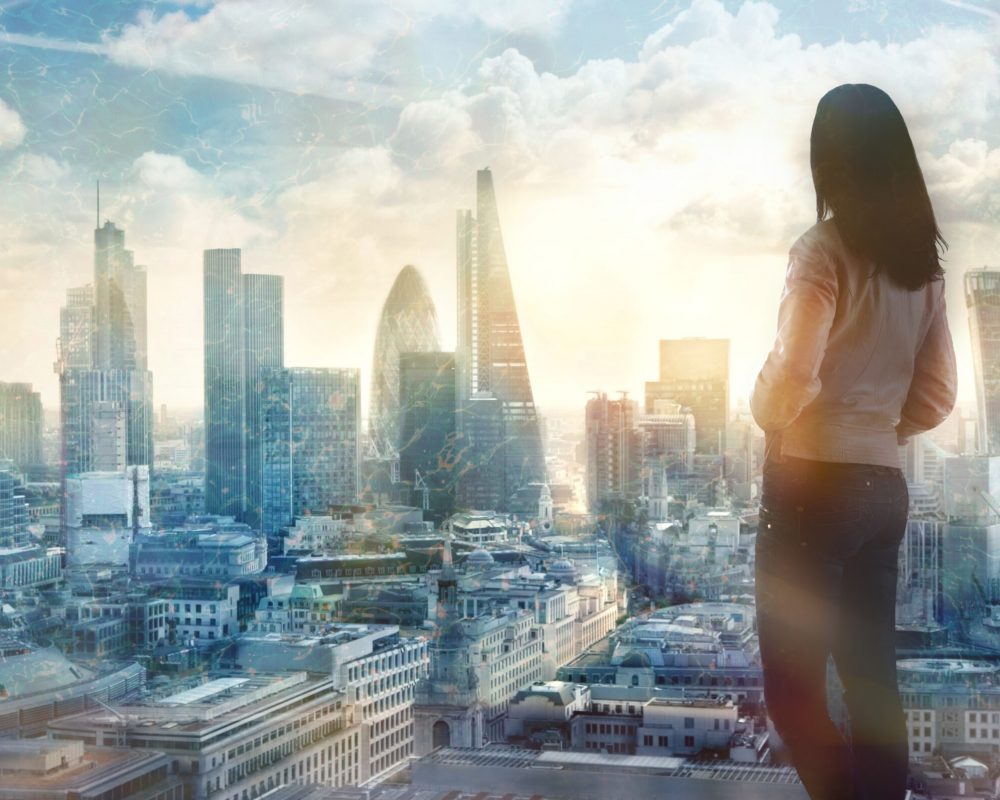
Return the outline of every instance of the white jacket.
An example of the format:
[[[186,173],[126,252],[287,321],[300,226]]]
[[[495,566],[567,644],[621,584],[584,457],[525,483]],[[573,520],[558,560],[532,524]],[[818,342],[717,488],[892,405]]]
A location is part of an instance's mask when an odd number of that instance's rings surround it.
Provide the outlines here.
[[[900,466],[898,447],[912,435],[938,426],[954,407],[957,381],[954,351],[946,315],[943,280],[934,280],[914,292],[895,285],[884,271],[872,276],[873,263],[862,261],[847,251],[832,220],[815,224],[792,247],[779,309],[777,340],[757,378],[749,403],[755,420],[766,433],[781,431],[781,454],[814,460]]]

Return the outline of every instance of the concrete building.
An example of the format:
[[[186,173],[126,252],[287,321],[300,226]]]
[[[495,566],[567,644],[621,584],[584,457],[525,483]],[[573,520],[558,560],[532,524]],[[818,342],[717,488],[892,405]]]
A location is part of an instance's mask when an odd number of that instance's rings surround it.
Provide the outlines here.
[[[65,534],[68,567],[79,568],[102,564],[125,569],[129,564],[129,550],[136,532],[147,533],[151,528],[149,492],[149,472],[147,466],[131,466],[121,471],[84,473],[66,480]]]
[[[355,711],[331,676],[317,676],[299,670],[274,673],[241,674],[218,673],[173,683],[140,701],[90,711],[49,722],[49,737],[61,741],[80,741],[90,746],[130,748],[134,752],[156,751],[168,754],[184,784],[184,797],[193,800],[220,798],[227,800],[250,800],[287,783],[312,782],[336,786],[361,780],[360,749],[361,741]]]
[[[906,716],[911,758],[915,760],[933,753],[947,756],[974,755],[993,758],[1000,750],[1000,667],[986,662],[944,658],[902,659],[897,665],[901,698]]]
[[[595,751],[583,752],[538,751],[506,746],[493,746],[477,751],[454,748],[437,750],[414,763],[411,770],[413,788],[418,791],[450,789],[452,799],[460,792],[487,797],[501,787],[503,792],[514,797],[553,799],[570,797],[582,800],[619,800],[624,796],[641,800],[668,797],[672,800],[741,800],[763,798],[770,800],[806,800],[807,796],[793,768],[736,764],[726,761],[714,764],[693,762],[683,757],[625,755]]]
[[[606,394],[601,393],[587,402],[585,418],[587,497],[588,509],[592,512],[602,511],[607,502],[637,500],[641,491],[642,434],[637,425],[638,405],[636,401],[627,399],[609,400]]]
[[[592,649],[558,670],[555,677],[559,680],[582,683],[642,687],[683,687],[716,699],[729,700],[739,705],[744,713],[755,713],[763,701],[763,686],[758,647],[753,627],[753,607],[734,603],[691,603],[661,609],[648,618],[633,619],[620,626],[610,637],[610,654]]]
[[[54,741],[43,739],[0,740],[0,800],[38,800],[41,796],[47,800],[106,800],[110,798],[142,798],[146,800],[183,800],[183,783],[173,772],[169,758],[163,752],[126,750],[112,747],[88,747],[79,741]]]
[[[183,528],[161,533],[145,533],[137,537],[131,548],[132,574],[146,581],[160,581],[173,577],[215,578],[229,580],[262,572],[267,564],[267,540],[241,523],[235,523],[229,518],[210,518],[195,519]]]
[[[437,608],[434,619],[439,631],[429,649],[430,669],[427,679],[418,684],[414,709],[416,725],[415,753],[420,756],[439,746],[482,747],[485,741],[504,739],[504,721],[508,705],[519,690],[542,678],[544,657],[541,632],[535,623],[535,613],[524,608],[496,605],[473,617],[464,615],[457,577],[452,563],[450,541],[446,542],[444,563],[437,579]]]
[[[695,419],[696,433],[696,453],[721,456],[726,450],[725,436],[729,415],[729,339],[684,338],[660,341],[660,375],[658,381],[646,383],[646,414],[656,413],[657,401],[674,402],[690,410]]]
[[[10,459],[22,471],[40,467],[43,463],[42,440],[43,421],[41,397],[28,383],[8,383],[0,382],[0,459]]]
[[[342,695],[356,726],[357,766],[352,782],[359,783],[383,776],[397,768],[413,754],[414,724],[412,709],[415,685],[427,672],[427,641],[400,635],[398,626],[336,624],[328,627],[323,635],[312,637],[260,634],[241,637],[237,644],[236,662],[241,670],[258,670],[285,669],[290,663],[310,672],[330,676],[332,689]]]

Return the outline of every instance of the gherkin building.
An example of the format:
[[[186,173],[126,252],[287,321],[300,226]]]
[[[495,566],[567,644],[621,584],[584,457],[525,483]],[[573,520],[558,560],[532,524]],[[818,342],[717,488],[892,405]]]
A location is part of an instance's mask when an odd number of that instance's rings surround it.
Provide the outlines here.
[[[410,352],[430,352],[440,350],[437,316],[434,305],[420,272],[413,265],[406,265],[399,273],[383,306],[376,336],[373,363],[369,413],[369,446],[371,455],[378,459],[391,460],[397,456],[399,447],[400,409],[399,391],[400,383],[400,354]]]

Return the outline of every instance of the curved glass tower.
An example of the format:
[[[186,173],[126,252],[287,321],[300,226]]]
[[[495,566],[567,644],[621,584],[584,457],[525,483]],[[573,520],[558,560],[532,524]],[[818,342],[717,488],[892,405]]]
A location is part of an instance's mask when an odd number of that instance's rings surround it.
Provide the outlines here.
[[[421,274],[413,265],[406,265],[399,273],[383,306],[376,336],[373,364],[369,414],[369,445],[376,458],[390,460],[397,456],[399,447],[400,417],[400,355],[404,353],[440,351],[437,316],[434,305]]]

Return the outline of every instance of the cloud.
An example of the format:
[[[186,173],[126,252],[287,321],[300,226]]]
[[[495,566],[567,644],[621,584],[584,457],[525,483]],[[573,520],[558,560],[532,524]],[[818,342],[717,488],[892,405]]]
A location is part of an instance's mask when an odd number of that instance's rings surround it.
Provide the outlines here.
[[[183,8],[160,14],[151,9],[141,10],[134,21],[102,36],[101,48],[112,61],[126,66],[162,70],[185,76],[203,76],[297,93],[381,103],[393,97],[401,80],[409,80],[387,55],[394,46],[439,19],[482,24],[488,29],[512,33],[547,35],[560,28],[573,0],[516,0],[499,4],[488,0],[431,0],[341,0],[335,3],[276,3],[271,0],[218,0],[196,15]]]
[[[0,99],[0,149],[10,149],[19,146],[26,135],[26,128],[18,112]]]

